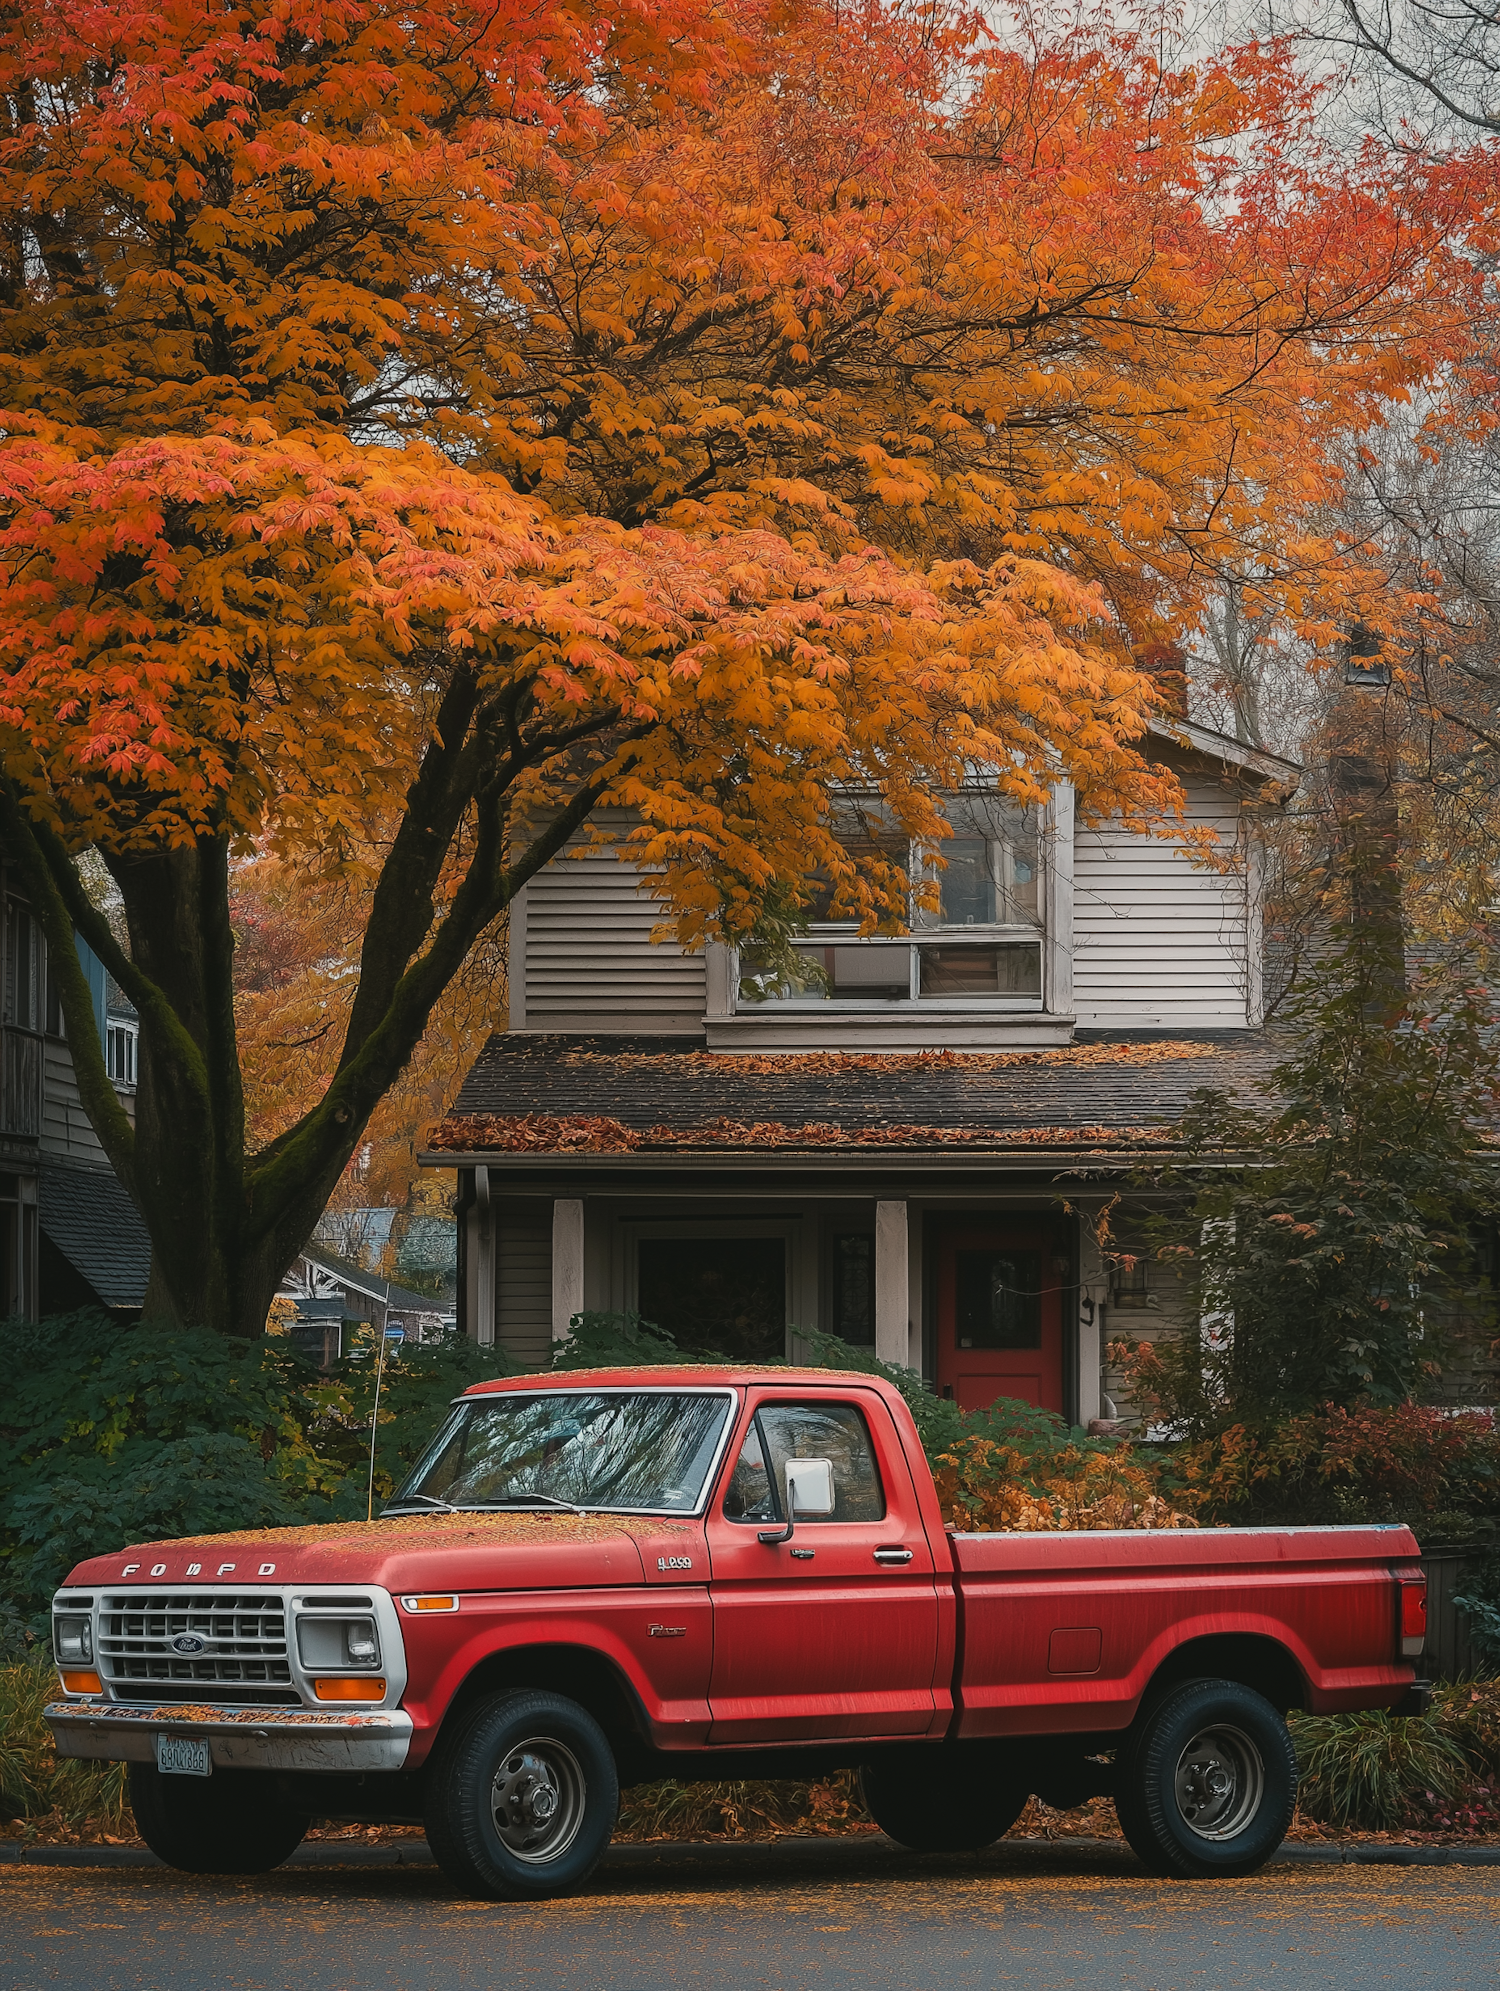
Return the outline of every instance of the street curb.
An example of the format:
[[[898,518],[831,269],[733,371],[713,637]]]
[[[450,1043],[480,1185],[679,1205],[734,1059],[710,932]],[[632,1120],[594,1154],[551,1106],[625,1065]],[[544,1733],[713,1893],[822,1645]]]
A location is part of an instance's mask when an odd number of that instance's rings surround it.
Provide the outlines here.
[[[718,1866],[731,1866],[755,1855],[819,1852],[820,1863],[872,1853],[923,1861],[957,1857],[910,1855],[880,1834],[838,1838],[788,1835],[778,1839],[742,1842],[657,1840],[613,1845],[602,1864],[615,1869],[662,1863],[683,1855]],[[1273,1857],[1273,1864],[1370,1865],[1401,1867],[1500,1867],[1500,1846],[1474,1847],[1395,1846],[1380,1844],[1284,1844]],[[436,1863],[425,1838],[375,1846],[326,1841],[304,1844],[283,1864],[288,1868],[428,1868]],[[163,1868],[165,1864],[145,1848],[110,1846],[29,1846],[22,1842],[0,1840],[0,1864],[66,1868]],[[1079,1838],[1025,1839],[1004,1842],[1007,1850],[1023,1853],[1132,1856],[1120,1840]],[[966,1871],[976,1855],[963,1856]]]

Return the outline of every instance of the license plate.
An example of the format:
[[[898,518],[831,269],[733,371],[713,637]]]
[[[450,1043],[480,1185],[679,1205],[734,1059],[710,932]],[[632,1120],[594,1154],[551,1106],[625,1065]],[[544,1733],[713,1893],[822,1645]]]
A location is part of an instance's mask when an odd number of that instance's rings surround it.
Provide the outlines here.
[[[157,1768],[161,1773],[199,1776],[204,1777],[211,1775],[212,1766],[208,1742],[197,1738],[158,1733],[155,1738],[155,1747]]]

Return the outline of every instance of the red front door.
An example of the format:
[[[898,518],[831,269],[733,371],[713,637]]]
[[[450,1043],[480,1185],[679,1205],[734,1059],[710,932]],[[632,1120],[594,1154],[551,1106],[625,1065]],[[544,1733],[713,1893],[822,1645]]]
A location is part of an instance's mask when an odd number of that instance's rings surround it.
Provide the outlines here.
[[[1046,1229],[1036,1223],[976,1221],[942,1231],[937,1254],[937,1373],[940,1390],[968,1410],[983,1408],[1002,1396],[1063,1412],[1062,1372],[1061,1278],[1054,1264],[1054,1242]]]

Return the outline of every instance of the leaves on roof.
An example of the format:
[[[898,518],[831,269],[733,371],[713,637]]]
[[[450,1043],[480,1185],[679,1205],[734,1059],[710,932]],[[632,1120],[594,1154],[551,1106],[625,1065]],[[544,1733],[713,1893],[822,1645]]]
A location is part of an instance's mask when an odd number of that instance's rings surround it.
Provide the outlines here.
[[[1143,1042],[1084,1043],[1043,1050],[988,1052],[942,1050],[907,1053],[866,1053],[828,1052],[772,1054],[748,1054],[705,1051],[679,1052],[567,1051],[561,1061],[574,1066],[601,1063],[627,1070],[661,1067],[676,1077],[722,1077],[724,1073],[787,1076],[838,1076],[844,1073],[898,1075],[934,1072],[976,1073],[1015,1068],[1077,1067],[1154,1064],[1222,1056],[1223,1045],[1190,1040],[1164,1040]]]
[[[842,1127],[825,1121],[791,1125],[775,1121],[748,1122],[720,1118],[698,1127],[681,1128],[658,1125],[643,1131],[606,1116],[490,1115],[452,1116],[430,1130],[427,1144],[431,1150],[465,1152],[601,1153],[702,1148],[724,1149],[811,1149],[886,1146],[917,1148],[940,1146],[1132,1147],[1169,1141],[1175,1131],[1169,1127],[1049,1126],[1029,1128],[964,1128],[885,1123],[861,1127]]]

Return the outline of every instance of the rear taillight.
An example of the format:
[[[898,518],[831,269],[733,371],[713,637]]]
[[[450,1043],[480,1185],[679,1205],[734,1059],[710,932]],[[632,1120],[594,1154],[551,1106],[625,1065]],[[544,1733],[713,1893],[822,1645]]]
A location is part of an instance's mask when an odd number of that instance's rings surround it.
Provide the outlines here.
[[[1414,1660],[1422,1654],[1426,1639],[1426,1577],[1398,1577],[1399,1615],[1397,1645],[1398,1657]]]

